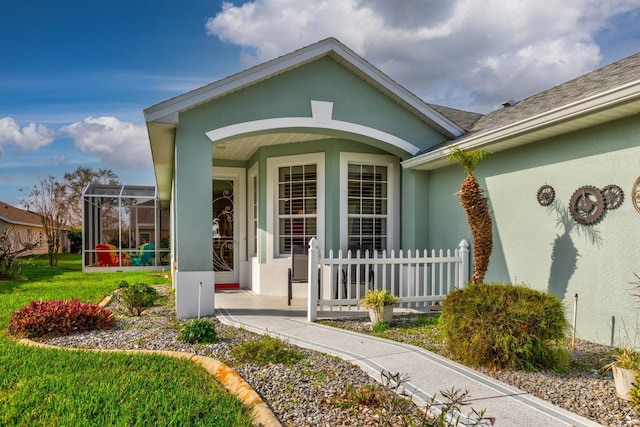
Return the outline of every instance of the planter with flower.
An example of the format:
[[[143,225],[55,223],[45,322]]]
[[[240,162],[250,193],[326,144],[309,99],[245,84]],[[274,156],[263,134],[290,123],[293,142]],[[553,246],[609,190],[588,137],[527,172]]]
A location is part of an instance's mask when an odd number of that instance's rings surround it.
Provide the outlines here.
[[[373,326],[382,323],[390,323],[393,316],[393,308],[395,304],[399,302],[399,299],[392,294],[388,293],[386,289],[376,290],[378,289],[368,290],[366,295],[362,298],[361,302],[367,309]]]
[[[615,350],[612,356],[614,360],[603,367],[605,370],[612,369],[617,396],[623,399],[631,401],[632,398],[629,392],[635,385],[635,376],[640,373],[640,354],[636,351],[626,348],[621,348]]]

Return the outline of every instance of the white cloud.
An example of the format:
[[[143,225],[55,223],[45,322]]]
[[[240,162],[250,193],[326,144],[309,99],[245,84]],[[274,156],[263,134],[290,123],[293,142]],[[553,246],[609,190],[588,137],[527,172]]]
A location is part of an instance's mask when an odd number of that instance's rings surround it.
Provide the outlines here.
[[[35,151],[51,143],[54,138],[55,132],[43,125],[38,125],[31,123],[26,126],[21,127],[17,121],[10,117],[0,118],[0,155],[3,154],[2,145],[16,145],[23,151]]]
[[[255,0],[239,6],[224,2],[222,11],[207,21],[206,31],[222,40],[242,47],[246,67],[262,62],[331,36],[337,38],[399,82],[426,100],[454,107],[485,111],[497,108],[508,99],[521,99],[598,67],[601,58],[600,47],[594,42],[594,34],[610,25],[609,21],[614,16],[640,7],[640,0],[565,0],[551,4],[534,0],[505,1],[501,0],[409,0],[398,2],[382,0]]]
[[[135,167],[143,169],[150,169],[152,165],[148,136],[145,126],[121,121],[114,117],[105,116],[101,117],[88,117],[79,122],[71,124],[60,129],[61,132],[72,137],[76,147],[83,152],[95,155],[103,161],[106,167]]]

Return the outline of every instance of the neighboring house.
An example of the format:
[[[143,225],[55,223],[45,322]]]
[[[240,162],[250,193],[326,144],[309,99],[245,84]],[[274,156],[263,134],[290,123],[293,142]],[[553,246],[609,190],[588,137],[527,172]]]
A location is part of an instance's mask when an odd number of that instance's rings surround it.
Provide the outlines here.
[[[136,231],[135,236],[137,236],[137,246],[143,238],[148,242],[153,243],[159,247],[168,247],[169,235],[169,229],[170,225],[169,220],[170,217],[168,209],[162,211],[158,220],[154,200],[150,200],[135,205],[130,208],[129,220],[131,229]],[[160,222],[157,227],[159,230],[158,235],[159,241],[155,243],[156,233],[156,222]]]
[[[462,238],[472,241],[466,218],[456,194],[464,177],[464,169],[447,161],[447,146],[453,143],[464,149],[486,148],[496,154],[479,165],[475,174],[489,197],[494,219],[494,249],[486,280],[521,283],[558,294],[566,302],[568,314],[573,310],[574,294],[579,294],[578,337],[606,343],[635,338],[638,301],[632,299],[634,272],[640,272],[640,256],[634,249],[640,230],[640,217],[633,205],[640,203],[638,183],[640,151],[640,53],[516,103],[508,101],[503,108],[484,116],[425,103],[336,40],[328,39],[148,108],[145,112],[161,204],[171,207],[171,244],[178,317],[213,313],[213,283],[236,284],[264,295],[285,295],[291,249],[317,235],[322,255],[333,249],[427,249],[455,248]]]
[[[18,208],[0,201],[0,233],[9,228],[12,229],[24,239],[29,242],[36,238],[39,242],[39,246],[32,251],[33,254],[40,254],[47,253],[47,248],[46,239],[43,232],[40,216],[32,212]]]

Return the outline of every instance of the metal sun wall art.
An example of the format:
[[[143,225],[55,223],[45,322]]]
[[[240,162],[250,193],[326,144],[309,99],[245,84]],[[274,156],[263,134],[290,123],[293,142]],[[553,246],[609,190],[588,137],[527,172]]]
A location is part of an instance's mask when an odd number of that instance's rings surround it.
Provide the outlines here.
[[[605,211],[616,209],[622,205],[624,198],[624,193],[621,187],[612,184],[600,189],[594,186],[588,185],[582,186],[575,191],[571,197],[569,205],[570,214],[575,221],[581,224],[588,225],[592,225],[598,222],[602,218]],[[555,191],[552,186],[545,184],[539,188],[537,195],[537,199],[540,205],[545,206],[549,206],[555,199]],[[634,185],[633,196],[634,205],[640,213],[640,177]]]

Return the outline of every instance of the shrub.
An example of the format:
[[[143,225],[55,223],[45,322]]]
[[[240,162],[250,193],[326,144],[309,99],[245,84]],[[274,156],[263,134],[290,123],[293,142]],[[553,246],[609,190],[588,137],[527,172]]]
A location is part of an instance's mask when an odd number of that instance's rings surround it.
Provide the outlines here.
[[[8,329],[10,334],[30,338],[49,336],[60,336],[89,330],[110,328],[113,324],[113,313],[109,310],[92,303],[83,303],[76,299],[70,301],[64,300],[32,301],[29,305],[15,312],[11,316]]]
[[[306,356],[296,348],[289,345],[280,339],[275,337],[267,336],[262,336],[258,338],[245,341],[231,349],[232,355],[241,362],[248,363],[254,363],[260,365],[265,365],[271,363],[279,363],[287,365],[291,365],[303,359]]]
[[[448,349],[453,356],[468,365],[501,368],[533,370],[553,367],[566,361],[567,355],[564,345],[568,326],[562,303],[558,297],[521,286],[498,284],[471,284],[466,287],[455,291],[447,296],[443,304],[442,317],[442,326]]]
[[[372,328],[373,332],[378,333],[382,333],[390,329],[390,327],[389,323],[385,322],[379,322],[377,323],[372,325]]]
[[[629,391],[629,395],[631,399],[632,406],[637,410],[635,411],[640,411],[640,374],[635,373],[634,377],[634,381],[630,390]]]
[[[124,280],[119,286],[117,297],[121,304],[130,312],[135,315],[140,316],[145,309],[153,306],[158,296],[158,294],[155,288],[145,283],[130,284]]]
[[[217,341],[217,337],[214,324],[210,321],[206,319],[194,319],[184,324],[181,330],[178,339],[187,343],[213,343]]]

